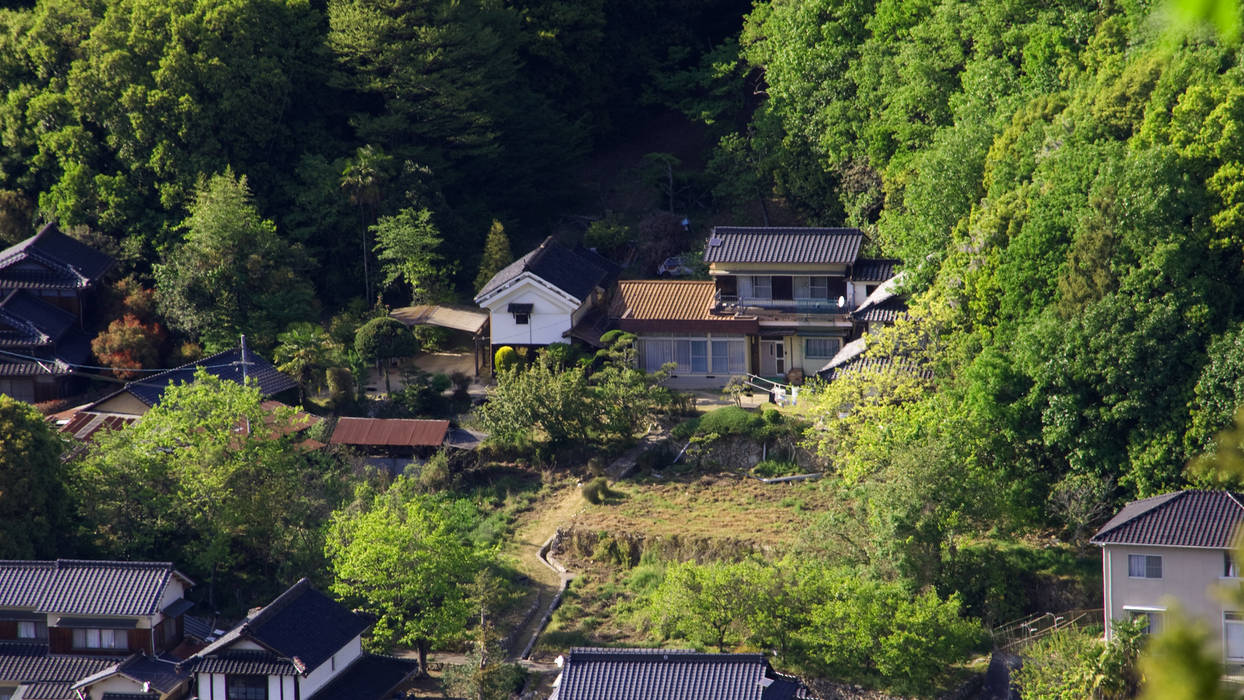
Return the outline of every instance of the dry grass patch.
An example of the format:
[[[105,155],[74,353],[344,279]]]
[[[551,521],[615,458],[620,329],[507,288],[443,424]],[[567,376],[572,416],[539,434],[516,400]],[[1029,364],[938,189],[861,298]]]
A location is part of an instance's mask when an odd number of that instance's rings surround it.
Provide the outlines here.
[[[582,501],[583,509],[573,517],[573,525],[578,529],[652,537],[713,538],[722,537],[754,544],[761,548],[782,549],[790,545],[815,514],[832,505],[830,498],[813,482],[766,484],[731,473],[719,473],[662,482],[646,481],[614,483],[611,488],[623,495],[611,503],[595,505]]]

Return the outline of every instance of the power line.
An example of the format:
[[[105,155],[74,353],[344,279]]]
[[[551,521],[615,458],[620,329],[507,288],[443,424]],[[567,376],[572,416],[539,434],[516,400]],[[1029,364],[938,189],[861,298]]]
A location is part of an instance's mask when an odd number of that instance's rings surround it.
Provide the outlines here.
[[[112,371],[119,368],[111,367],[90,365],[21,354],[10,351],[0,350],[1,354],[38,363],[58,363],[76,369],[87,369]],[[138,372],[159,373],[173,371],[179,369],[188,369],[200,367],[207,369],[214,369],[239,366],[244,366],[255,363],[234,361],[229,363],[214,365],[183,365],[178,367],[151,369],[127,369],[123,371]]]

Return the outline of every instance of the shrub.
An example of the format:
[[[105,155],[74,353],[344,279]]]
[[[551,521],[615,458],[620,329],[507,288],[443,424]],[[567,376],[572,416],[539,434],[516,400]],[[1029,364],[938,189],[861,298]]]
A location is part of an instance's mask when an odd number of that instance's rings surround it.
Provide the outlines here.
[[[340,408],[346,406],[351,400],[355,394],[354,375],[348,368],[338,367],[334,367],[326,369],[326,383],[333,408]]]
[[[763,421],[760,416],[743,408],[732,406],[727,406],[711,411],[700,418],[697,432],[701,434],[714,433],[720,436],[733,435],[755,435],[763,426]]]
[[[783,460],[767,459],[757,464],[752,471],[758,476],[765,478],[770,478],[791,475],[800,473],[800,468],[796,463]]]
[[[698,432],[701,420],[698,416],[685,421],[675,426],[671,431],[671,436],[676,439],[681,440],[688,440]]]
[[[494,367],[497,374],[515,369],[519,366],[519,358],[515,349],[509,346],[501,346],[496,352],[494,358]]]
[[[608,480],[604,477],[598,477],[584,483],[581,487],[581,492],[585,499],[594,504],[602,504],[605,500],[620,496],[621,494],[609,488]]]
[[[414,336],[423,350],[429,352],[443,351],[449,349],[452,338],[450,329],[435,326],[425,325],[415,325],[412,330]]]
[[[772,425],[776,425],[782,423],[783,417],[780,411],[775,408],[770,406],[766,406],[762,410],[761,416],[763,421],[767,424]]]
[[[553,363],[555,367],[564,368],[574,364],[582,357],[582,353],[577,347],[564,343],[553,343],[544,348],[542,351],[547,358]]]

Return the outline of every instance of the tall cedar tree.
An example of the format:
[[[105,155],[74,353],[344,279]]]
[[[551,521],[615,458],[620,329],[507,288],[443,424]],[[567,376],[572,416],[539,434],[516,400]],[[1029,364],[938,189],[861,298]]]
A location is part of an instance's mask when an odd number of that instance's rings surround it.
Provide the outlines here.
[[[182,224],[186,239],[155,269],[157,302],[171,326],[196,338],[210,353],[236,345],[239,334],[246,333],[257,348],[271,348],[278,333],[292,322],[314,318],[316,307],[313,290],[305,275],[310,264],[300,246],[289,244],[278,237],[274,223],[261,217],[251,197],[245,176],[236,179],[230,171],[201,182],[189,216]]]
[[[487,235],[478,273],[474,282],[476,291],[480,290],[494,275],[514,260],[508,237],[501,222],[494,219]]]

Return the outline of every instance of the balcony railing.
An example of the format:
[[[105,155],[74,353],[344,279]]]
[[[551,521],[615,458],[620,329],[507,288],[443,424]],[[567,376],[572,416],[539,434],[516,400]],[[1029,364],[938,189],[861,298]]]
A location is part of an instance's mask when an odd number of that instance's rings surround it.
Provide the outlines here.
[[[804,314],[846,314],[850,308],[844,304],[840,306],[837,299],[790,299],[786,300],[733,295],[718,292],[715,298],[717,307],[725,309],[737,309],[749,307],[784,312]]]

